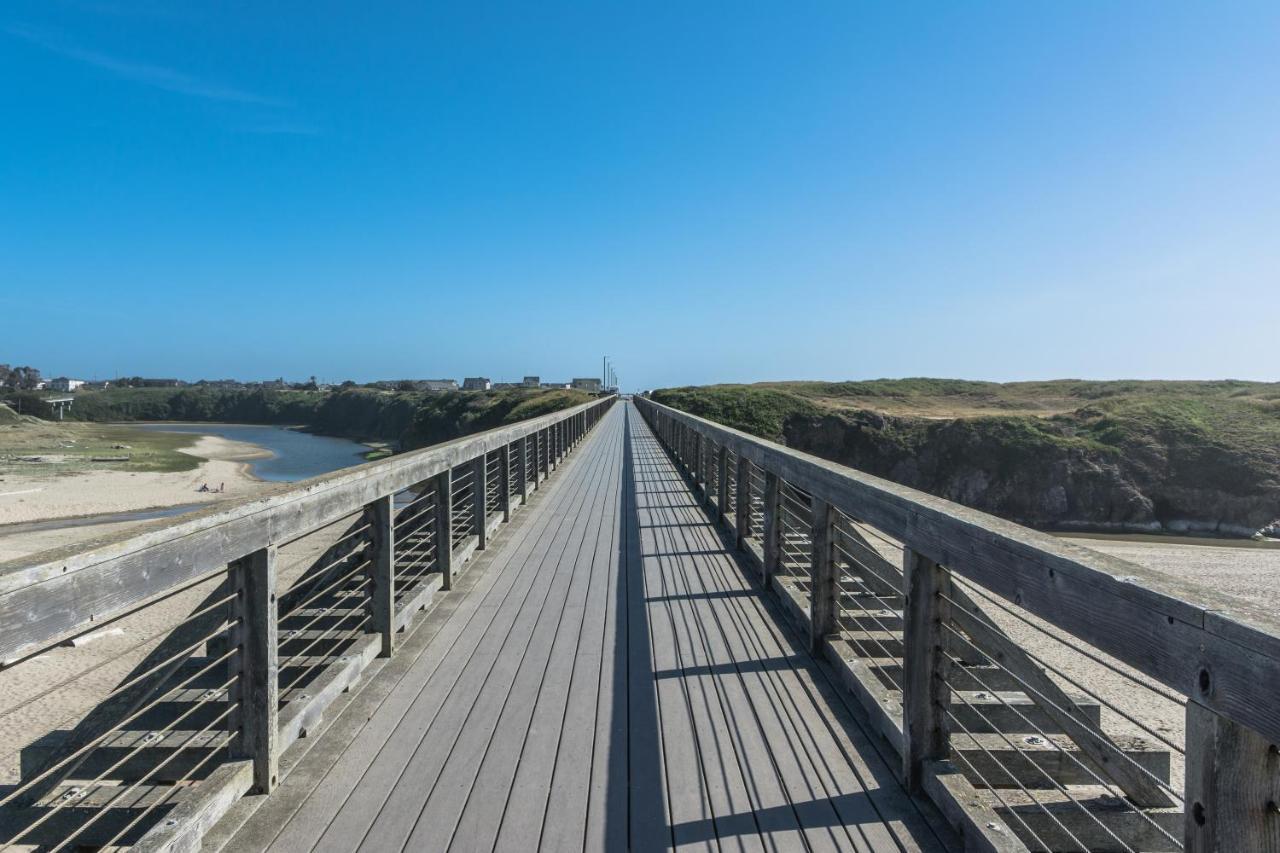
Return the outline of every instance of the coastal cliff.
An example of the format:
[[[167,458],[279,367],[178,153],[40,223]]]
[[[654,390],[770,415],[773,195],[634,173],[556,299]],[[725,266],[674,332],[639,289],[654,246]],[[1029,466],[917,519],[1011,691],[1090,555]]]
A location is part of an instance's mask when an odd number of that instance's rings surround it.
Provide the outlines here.
[[[894,392],[876,396],[876,383],[778,383],[774,385],[668,389],[654,392],[653,399],[812,454],[1018,522],[1042,528],[1150,532],[1200,532],[1231,536],[1250,536],[1280,518],[1280,386],[1255,383],[955,383],[937,380],[898,380]]]

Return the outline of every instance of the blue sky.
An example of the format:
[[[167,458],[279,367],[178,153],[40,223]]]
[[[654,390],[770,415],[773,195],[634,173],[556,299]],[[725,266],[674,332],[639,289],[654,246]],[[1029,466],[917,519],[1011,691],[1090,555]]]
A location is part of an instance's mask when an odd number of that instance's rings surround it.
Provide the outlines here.
[[[975,378],[1131,377],[1280,379],[1280,3],[1002,3],[213,3],[20,0],[0,8],[0,362],[36,364],[49,374],[357,378],[444,376],[594,375],[607,352],[628,388],[725,381],[930,375]]]

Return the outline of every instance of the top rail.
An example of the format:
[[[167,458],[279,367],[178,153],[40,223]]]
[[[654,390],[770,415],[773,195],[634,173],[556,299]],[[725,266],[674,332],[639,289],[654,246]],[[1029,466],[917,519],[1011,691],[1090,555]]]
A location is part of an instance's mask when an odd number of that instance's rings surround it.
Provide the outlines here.
[[[557,427],[597,408],[607,408],[614,400],[608,397],[572,408],[300,482],[280,491],[200,511],[163,527],[119,535],[96,543],[48,551],[0,565],[0,662],[29,655],[227,569],[227,564],[255,551],[288,542],[356,512],[377,499],[387,497],[520,440]]]
[[[992,591],[1219,714],[1252,729],[1272,743],[1280,743],[1280,623],[1274,614],[1255,606],[986,514],[750,435],[641,397],[634,401],[648,417],[669,421],[788,481],[854,519],[869,523],[903,542],[907,547]]]

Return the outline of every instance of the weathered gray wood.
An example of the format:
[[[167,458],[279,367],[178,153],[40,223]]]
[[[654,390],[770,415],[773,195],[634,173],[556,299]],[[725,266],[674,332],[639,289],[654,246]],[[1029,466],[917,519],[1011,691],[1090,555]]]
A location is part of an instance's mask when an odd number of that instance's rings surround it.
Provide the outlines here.
[[[510,485],[512,469],[511,462],[511,445],[504,445],[500,450],[499,478],[500,486],[500,509],[503,522],[509,522],[511,518],[512,505],[511,500],[511,489]]]
[[[636,403],[653,416],[684,423],[834,505],[847,515],[864,521],[918,551],[1178,691],[1193,695],[1202,670],[1208,671],[1215,687],[1202,703],[1280,742],[1280,706],[1274,685],[1280,684],[1280,623],[1275,614],[1169,577],[921,492],[750,436],[645,399]]]
[[[837,567],[833,554],[832,531],[834,520],[834,510],[824,501],[815,498],[812,504],[809,615],[809,634],[811,652],[819,653],[827,636],[838,632]]]
[[[727,455],[728,451],[726,445],[720,444],[717,448],[716,464],[717,468],[717,495],[716,522],[723,522],[725,518],[728,499],[728,470]]]
[[[950,619],[950,606],[946,598],[952,587],[945,569],[926,557],[907,548],[903,555],[904,591],[906,602],[904,617],[903,752],[904,777],[910,792],[922,791],[925,765],[929,762],[947,758],[949,754],[947,723],[945,711],[950,702],[946,665],[944,626]]]
[[[1016,677],[1049,717],[1054,720],[1088,758],[1136,804],[1145,808],[1164,808],[1176,804],[1171,796],[1148,775],[1125,759],[1122,748],[1109,738],[1042,669],[1032,661],[1018,644],[990,625],[975,602],[962,590],[952,585],[947,596],[958,605],[949,609],[949,614],[977,647]]]
[[[233,849],[263,849],[236,841],[265,837],[275,850],[424,849],[473,847],[500,850],[666,849],[678,840],[684,849],[938,850],[937,836],[868,742],[797,645],[779,635],[708,526],[691,526],[696,510],[682,494],[671,462],[655,455],[641,427],[620,453],[623,415],[616,412],[609,428],[528,513],[518,513],[513,530],[547,531],[541,545],[535,536],[497,539],[450,598],[472,616],[449,620],[425,646],[419,663],[397,671],[382,706],[357,702],[333,727],[352,732],[324,763],[294,771],[315,776],[291,810],[264,807],[230,843]],[[493,582],[492,591],[469,592],[470,578]],[[380,689],[383,673],[367,689]],[[637,490],[653,492],[637,502]]]
[[[1184,843],[1187,853],[1228,853],[1232,851],[1256,851],[1260,853],[1277,853],[1280,849],[1280,767],[1280,752],[1274,743],[1255,732],[1218,714],[1193,698],[1186,705],[1186,791]]]
[[[188,790],[174,808],[129,849],[135,853],[198,853],[203,836],[240,798],[252,790],[254,785],[254,769],[251,761],[235,761],[219,767],[198,785]]]
[[[529,438],[525,436],[517,440],[516,449],[518,460],[518,471],[520,506],[528,505],[529,497],[529,483],[528,446]]]
[[[370,528],[371,618],[371,630],[381,637],[381,656],[389,657],[393,654],[396,633],[395,604],[396,587],[395,580],[396,541],[395,537],[393,495],[388,495],[371,503],[366,507],[365,518]]]
[[[232,581],[236,590],[235,611],[236,620],[230,628],[231,646],[239,646],[241,652],[231,659],[239,664],[239,676],[231,689],[231,701],[238,703],[237,711],[230,719],[239,731],[232,739],[230,749],[231,757],[252,759],[254,787],[259,793],[271,793],[278,781],[278,719],[279,687],[276,548],[270,545],[236,561],[231,568]]]
[[[778,477],[773,471],[766,471],[763,504],[764,519],[762,572],[765,586],[768,587],[772,578],[779,570],[781,555],[781,525],[779,517],[780,509],[780,482]]]
[[[1007,823],[979,798],[971,783],[948,760],[931,762],[925,769],[922,775],[925,792],[938,804],[949,821],[961,833],[966,853],[1027,853],[1027,848],[1010,829]]]
[[[485,456],[480,456],[472,464],[472,508],[474,522],[478,539],[477,547],[480,551],[487,547],[488,532],[487,527],[488,516],[487,505],[487,460]]]
[[[436,553],[443,591],[451,590],[453,581],[453,552],[454,548],[452,526],[452,469],[447,469],[435,476],[436,502],[435,517],[436,531]]]
[[[751,537],[750,525],[752,496],[751,489],[751,463],[745,456],[738,456],[737,463],[735,513],[735,523],[736,543],[739,550],[744,550],[746,541]]]

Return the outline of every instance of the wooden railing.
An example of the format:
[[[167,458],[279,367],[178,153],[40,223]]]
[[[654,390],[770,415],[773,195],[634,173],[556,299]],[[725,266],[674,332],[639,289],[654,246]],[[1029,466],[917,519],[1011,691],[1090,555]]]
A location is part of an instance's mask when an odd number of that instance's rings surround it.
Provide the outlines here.
[[[466,563],[572,451],[615,401],[606,399],[306,481],[266,497],[215,507],[168,525],[83,548],[42,554],[0,573],[0,741],[6,749],[0,767],[0,848],[59,850],[133,845],[138,850],[198,849],[202,834],[246,792],[268,793],[281,781],[280,757],[377,658],[394,655],[398,633],[455,580]]]
[[[757,438],[645,399],[635,400],[641,412],[702,496],[710,513],[759,571],[763,582],[865,708],[873,725],[900,756],[906,785],[931,797],[973,850],[1280,851],[1280,626],[1274,613],[965,507]]]

